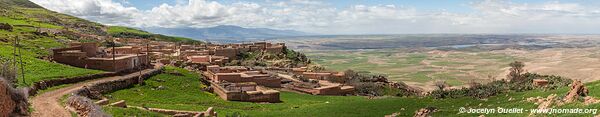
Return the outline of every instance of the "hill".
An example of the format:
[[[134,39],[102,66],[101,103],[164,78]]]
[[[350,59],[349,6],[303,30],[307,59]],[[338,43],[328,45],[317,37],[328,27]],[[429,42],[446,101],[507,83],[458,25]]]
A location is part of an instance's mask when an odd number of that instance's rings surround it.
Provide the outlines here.
[[[160,34],[153,34],[149,32],[138,29],[128,27],[118,26],[109,26],[107,33],[114,37],[129,38],[143,38],[150,39],[158,41],[180,42],[185,43],[203,43],[201,42],[193,39],[182,37],[168,36]]]
[[[86,42],[93,41],[100,42],[108,33],[116,37],[129,37],[142,38],[163,41],[188,42],[200,43],[201,42],[187,38],[175,37],[154,34],[132,28],[112,26],[108,26],[67,15],[48,10],[36,4],[26,0],[0,0],[0,34],[0,62],[12,61],[14,56],[14,43],[17,38],[20,40],[17,47],[23,50],[19,52],[22,56],[25,70],[25,82],[19,81],[19,86],[27,86],[34,82],[42,80],[102,73],[103,71],[85,69],[73,67],[48,61],[47,58],[51,54],[50,49],[54,48],[65,47],[68,43],[75,42]],[[127,34],[127,36],[122,35]]]
[[[207,39],[217,41],[225,39],[225,40],[230,39],[244,40],[251,39],[257,39],[270,38],[281,37],[300,36],[311,35],[313,34],[292,30],[278,30],[266,28],[246,28],[237,26],[229,25],[222,25],[213,27],[205,28],[146,28],[148,31],[162,34],[179,36],[192,38],[197,39]]]

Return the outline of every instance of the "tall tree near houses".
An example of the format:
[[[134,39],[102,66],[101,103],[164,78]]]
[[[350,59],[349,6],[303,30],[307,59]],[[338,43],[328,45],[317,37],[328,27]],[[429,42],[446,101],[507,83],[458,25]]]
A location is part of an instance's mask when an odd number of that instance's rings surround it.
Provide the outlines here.
[[[526,65],[522,62],[518,61],[515,61],[511,63],[508,65],[512,68],[509,69],[509,75],[508,73],[507,78],[512,82],[521,82],[525,79],[522,76],[522,74],[524,71],[523,67]]]

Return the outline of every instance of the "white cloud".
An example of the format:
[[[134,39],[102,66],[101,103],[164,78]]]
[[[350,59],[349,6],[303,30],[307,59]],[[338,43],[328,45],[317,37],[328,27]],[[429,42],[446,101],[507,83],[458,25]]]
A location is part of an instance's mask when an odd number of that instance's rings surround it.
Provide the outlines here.
[[[218,25],[238,25],[246,27],[260,27],[284,29],[292,29],[311,32],[335,34],[368,34],[399,33],[600,33],[597,29],[600,25],[600,7],[583,5],[576,3],[549,2],[541,3],[516,3],[508,1],[486,0],[473,2],[466,7],[472,8],[473,12],[461,13],[454,13],[443,10],[437,11],[421,11],[414,7],[391,5],[355,5],[344,8],[335,7],[322,1],[306,0],[296,0],[272,2],[268,1],[259,3],[245,2],[239,2],[228,4],[223,4],[215,1],[197,0],[191,0],[174,4],[163,4],[148,10],[140,10],[134,7],[128,7],[112,0],[34,0],[32,1],[51,10],[76,16],[106,24],[139,27],[206,27]]]

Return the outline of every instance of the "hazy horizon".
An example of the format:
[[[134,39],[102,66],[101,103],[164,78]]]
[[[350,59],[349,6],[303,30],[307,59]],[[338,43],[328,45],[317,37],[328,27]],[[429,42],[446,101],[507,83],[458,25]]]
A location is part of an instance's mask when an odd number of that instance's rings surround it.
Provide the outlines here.
[[[292,30],[329,35],[404,34],[510,34],[514,33],[523,34],[600,34],[600,21],[600,1],[587,1],[555,0],[551,1],[535,0],[530,1],[518,0],[469,0],[435,1],[428,0],[420,1],[396,1],[392,0],[372,1],[348,1],[338,0],[324,1],[302,0],[250,0],[246,1],[240,0],[155,0],[151,1],[141,0],[31,0],[48,9],[105,24],[142,28],[203,28],[221,25],[233,25],[251,28],[266,28]]]

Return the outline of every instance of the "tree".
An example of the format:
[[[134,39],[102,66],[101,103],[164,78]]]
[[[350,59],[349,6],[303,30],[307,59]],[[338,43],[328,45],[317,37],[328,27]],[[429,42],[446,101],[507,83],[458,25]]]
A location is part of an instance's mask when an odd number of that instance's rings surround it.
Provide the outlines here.
[[[507,77],[511,82],[520,82],[524,80],[524,77],[523,79],[522,74],[524,71],[523,67],[526,65],[522,62],[518,61],[515,61],[509,64],[509,66],[512,67],[508,70],[510,71]]]
[[[444,90],[444,88],[449,87],[451,86],[445,82],[447,81],[440,80],[438,81],[436,81],[434,85],[440,90]]]

